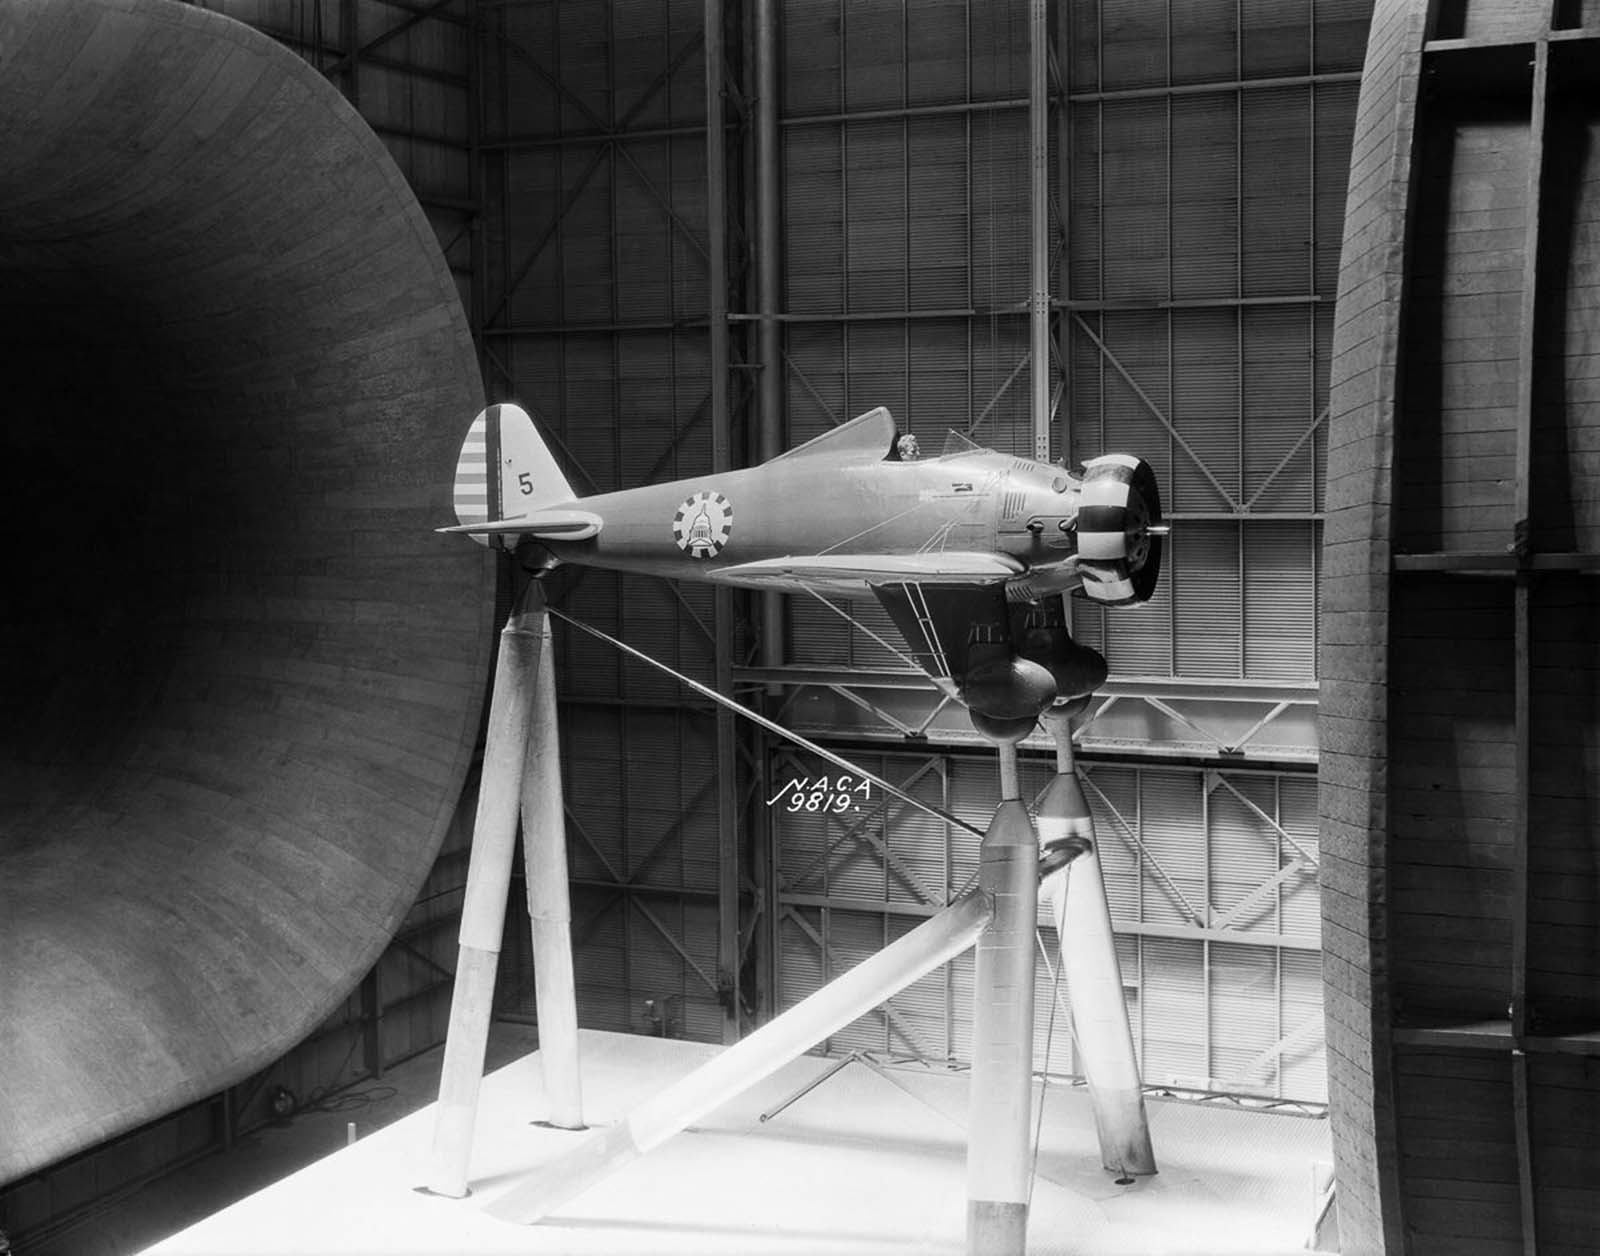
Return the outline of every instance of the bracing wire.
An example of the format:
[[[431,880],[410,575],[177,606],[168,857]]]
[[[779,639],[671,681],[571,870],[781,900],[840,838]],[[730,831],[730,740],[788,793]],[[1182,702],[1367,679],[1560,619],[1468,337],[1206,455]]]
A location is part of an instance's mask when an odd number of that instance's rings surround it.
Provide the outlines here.
[[[610,635],[551,606],[546,606],[547,613],[567,624],[670,676],[699,694],[862,779],[869,781],[885,792],[934,817],[981,838],[984,832],[957,816],[898,787],[843,757],[825,748],[710,687],[687,676],[666,664]]]
[[[830,601],[814,589],[807,587],[805,591],[852,626],[857,629],[900,659],[919,671],[923,670],[915,659],[886,640],[881,636],[841,607]]]
[[[1051,1010],[1047,1028],[1043,1065],[1040,1071],[1040,1095],[1034,1130],[1030,1165],[1027,1203],[1031,1209],[1032,1198],[1037,1179],[1037,1166],[1042,1135],[1046,1097],[1049,1089],[1049,1072],[1054,1029],[1060,1002],[1059,985],[1063,968],[1051,965],[1043,941],[1042,935],[1036,925],[1034,932],[1036,944],[1052,978]]]

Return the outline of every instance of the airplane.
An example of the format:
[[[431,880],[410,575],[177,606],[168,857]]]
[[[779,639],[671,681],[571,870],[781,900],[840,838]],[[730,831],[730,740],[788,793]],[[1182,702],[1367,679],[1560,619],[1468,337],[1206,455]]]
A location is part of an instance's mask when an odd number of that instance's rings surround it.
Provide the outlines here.
[[[975,729],[997,743],[1019,742],[1052,707],[1078,709],[1106,678],[1106,659],[1070,637],[1064,595],[1075,592],[1102,605],[1123,606],[1149,601],[1158,583],[1164,525],[1155,473],[1142,459],[1114,453],[1086,461],[1080,478],[1058,465],[986,450],[952,431],[940,455],[921,458],[885,407],[876,408],[760,465],[578,498],[525,410],[509,403],[489,406],[473,421],[461,450],[454,485],[455,526],[436,529],[532,557],[532,565],[572,564],[757,589],[876,596],[903,636],[915,661],[939,687],[966,707]]]

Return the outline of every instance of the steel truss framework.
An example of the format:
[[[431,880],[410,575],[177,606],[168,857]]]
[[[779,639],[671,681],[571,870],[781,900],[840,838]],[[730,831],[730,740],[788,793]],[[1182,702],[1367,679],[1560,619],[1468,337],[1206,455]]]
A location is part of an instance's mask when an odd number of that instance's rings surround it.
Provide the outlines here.
[[[1124,984],[1148,1083],[1191,1091],[1249,1093],[1320,1105],[1327,1098],[1322,1049],[1314,780],[1306,773],[1143,767],[1100,761],[1080,765],[1079,776],[1096,817],[1124,969]],[[848,810],[795,808],[779,815],[778,923],[785,935],[779,1001],[786,1006],[948,904],[975,883],[977,845],[965,834],[915,824],[907,837],[905,802],[879,794]],[[957,963],[844,1031],[829,1045],[944,1066],[966,1061],[968,964]],[[984,766],[979,758],[945,752],[914,754],[885,753],[880,766],[900,787],[957,810],[980,810],[968,792]],[[1041,1000],[1036,1049],[1043,1068],[1075,1075],[1064,993],[1054,979],[1048,942],[1040,948],[1039,981],[1056,990],[1057,1008]],[[775,752],[771,775],[780,783],[814,776],[816,765],[785,747]],[[1193,832],[1180,836],[1160,804],[1177,790],[1194,808]],[[1044,762],[1023,760],[1036,791],[1049,781]],[[1170,1017],[1170,1002],[1182,999],[1187,1015],[1181,1022]]]
[[[1241,528],[1239,542],[1259,523],[1303,524],[1314,549],[1321,499],[1286,506],[1282,486],[1318,479],[1325,417],[1317,371],[1307,373],[1304,419],[1247,480],[1239,459],[1200,439],[1173,394],[1173,321],[1207,312],[1241,320],[1263,312],[1316,324],[1331,297],[1310,254],[1300,287],[1261,294],[1247,282],[1243,213],[1234,218],[1236,282],[1230,295],[1118,291],[1106,233],[1079,228],[1110,210],[1073,182],[1090,159],[1101,190],[1118,110],[1154,101],[1171,149],[1175,111],[1193,100],[1233,102],[1235,148],[1244,145],[1249,100],[1350,89],[1357,71],[1313,61],[1297,72],[1239,69],[1203,83],[1173,73],[1169,24],[1166,81],[1118,88],[1096,6],[1040,8],[1049,46],[1044,73],[1027,82],[1023,9],[989,34],[993,56],[1017,66],[980,84],[969,63],[964,100],[787,104],[775,57],[789,14],[774,3],[725,11],[718,1],[664,9],[652,71],[620,78],[616,58],[586,59],[575,38],[529,36],[587,22],[598,42],[645,37],[616,27],[610,7],[527,0],[340,0],[336,6],[283,0],[275,32],[329,74],[367,114],[416,184],[465,291],[490,393],[530,404],[585,491],[766,457],[809,427],[848,419],[854,399],[795,337],[823,332],[873,345],[889,330],[904,347],[906,380],[919,330],[964,325],[970,379],[988,378],[959,425],[1025,452],[1097,452],[1135,412],[1162,438],[1169,464],[1206,491],[1174,502],[1177,523]],[[620,848],[578,793],[570,829],[585,866],[574,887],[590,908],[579,934],[653,937],[679,963],[686,994],[722,1009],[722,1037],[738,1033],[736,986],[748,1012],[775,990],[778,929],[765,739],[670,691],[640,691],[621,666],[599,684],[569,650],[565,707],[580,725],[667,713],[711,742],[716,772],[692,783],[672,819],[624,804],[628,834]],[[783,297],[797,265],[785,212],[786,150],[824,133],[847,145],[867,125],[959,124],[969,171],[979,149],[1018,134],[1035,96],[1047,106],[1048,194],[1010,216],[1016,247],[1043,256],[1045,281],[1019,302],[992,283],[961,301],[919,302],[909,285],[887,303],[847,284],[831,304]],[[671,619],[669,655],[688,672],[760,700],[811,734],[963,745],[973,739],[960,712],[851,628],[843,660],[819,664],[791,653],[808,626],[774,598],[737,603],[674,587],[657,594],[646,629]],[[1118,666],[1082,732],[1086,751],[1140,762],[1176,758],[1300,768],[1316,760],[1312,672],[1252,676],[1241,613],[1237,664],[1189,675],[1175,655],[1163,670]],[[665,346],[650,437],[614,432],[604,439],[561,402],[588,388],[610,421],[641,401],[626,362],[643,343]],[[630,232],[648,215],[659,223],[672,295],[646,312],[617,295]],[[613,223],[611,296],[593,301],[575,251],[590,248],[585,222],[599,211]],[[664,851],[711,838],[717,865],[659,879]],[[572,593],[604,600],[616,625],[647,613],[632,589],[605,591],[603,576]],[[1044,319],[1049,369],[1044,408],[1023,398],[1037,353],[1027,327]],[[1165,322],[1166,362],[1154,362],[1125,332],[1129,317]],[[967,231],[965,271],[995,264],[977,230]],[[683,913],[711,911],[718,939],[711,954]],[[1177,246],[1170,152],[1164,233],[1169,258]],[[554,182],[531,184],[520,162],[554,157]],[[579,356],[596,348],[612,380],[595,388]],[[1336,0],[1319,0],[1306,18],[1312,43]],[[839,11],[841,30],[875,21],[868,10]],[[1114,626],[1078,624],[1102,648]],[[417,82],[401,93],[389,78],[404,70]],[[898,81],[914,72],[903,40]],[[983,24],[974,7],[966,25],[981,42]],[[1166,631],[1177,637],[1179,615],[1169,602]],[[418,108],[431,91],[452,103]],[[555,380],[542,394],[530,375]]]
[[[964,427],[983,437],[1016,407],[1035,358],[1022,323],[1042,302],[917,305],[908,289],[898,306],[783,307],[782,153],[803,133],[939,118],[962,120],[971,157],[974,126],[1026,113],[1029,95],[796,114],[781,108],[781,88],[757,82],[771,68],[780,15],[760,4],[742,25],[708,3],[697,31],[678,21],[662,26],[655,74],[619,81],[611,61],[563,64],[569,46],[556,38],[534,47],[513,15],[535,8],[558,24],[571,5],[478,2],[474,52],[501,96],[499,121],[478,123],[477,186],[495,188],[504,219],[486,230],[503,241],[473,300],[490,391],[532,404],[579,483],[591,489],[753,460],[777,451],[786,397],[791,432],[849,418],[852,403],[792,338],[807,329],[832,329],[845,338],[896,327],[907,346],[923,327],[963,321],[1020,351],[994,361],[989,393],[974,399]],[[1310,553],[1321,521],[1319,497],[1286,506],[1281,486],[1318,479],[1325,414],[1320,375],[1308,372],[1300,425],[1248,481],[1194,440],[1192,424],[1172,410],[1171,369],[1155,373],[1118,338],[1117,319],[1136,314],[1170,321],[1204,309],[1239,320],[1259,310],[1303,320],[1309,342],[1327,292],[1311,261],[1301,289],[1262,295],[1245,283],[1242,214],[1235,223],[1237,283],[1232,296],[1123,298],[1101,285],[1080,298],[1068,276],[1082,250],[1071,229],[1073,141],[1110,109],[1145,96],[1166,105],[1196,94],[1236,101],[1285,89],[1348,88],[1358,76],[1347,68],[1115,91],[1076,83],[1062,22],[1051,12],[1049,79],[1035,88],[1048,102],[1052,187],[1032,230],[1047,255],[1046,346],[1055,382],[1031,444],[1044,452],[1091,449],[1114,435],[1099,402],[1081,414],[1080,393],[1106,399],[1117,388],[1162,436],[1170,464],[1183,463],[1213,497],[1172,511],[1178,523],[1253,527],[1260,523],[1304,524]],[[602,694],[583,684],[565,698],[577,721],[664,701],[684,720],[716,728],[716,762],[730,789],[699,782],[690,797],[697,821],[664,820],[646,837],[630,817],[629,855],[601,851],[593,822],[576,813],[572,839],[594,857],[574,888],[590,902],[579,936],[594,939],[620,928],[623,954],[643,935],[681,962],[682,984],[667,997],[728,999],[731,973],[745,974],[745,1011],[772,1007],[781,929],[773,831],[760,804],[767,792],[765,739],[735,730],[727,717],[666,696],[639,698],[621,680]],[[675,588],[676,661],[699,676],[728,684],[812,735],[959,745],[975,741],[962,715],[919,677],[866,650],[864,662],[818,664],[793,657],[784,646],[804,629],[774,598],[719,604]],[[1125,758],[1304,767],[1315,762],[1315,682],[1308,665],[1297,675],[1252,676],[1242,655],[1232,674],[1115,674],[1082,730],[1086,751]],[[575,383],[575,346],[597,346],[619,366],[639,340],[664,342],[669,421],[631,457],[628,436],[598,443],[560,410]],[[582,219],[599,211],[619,222],[654,214],[664,233],[675,297],[648,314],[631,311],[616,297],[584,303],[564,250],[585,245]],[[647,863],[665,844],[705,836],[715,796],[717,879],[655,881]],[[535,157],[556,161],[555,179],[519,210],[517,163]],[[722,914],[715,960],[682,920],[691,903]],[[669,104],[700,71],[705,105],[697,123]],[[509,103],[515,81],[536,82],[545,99],[543,117]],[[526,388],[531,361],[559,377],[546,406]],[[699,146],[701,193],[685,196],[682,170]],[[612,284],[620,280],[624,245],[612,245]],[[625,385],[612,388],[611,415],[626,408]],[[632,611],[626,594],[617,594],[616,622]],[[968,270],[981,265],[968,241]]]

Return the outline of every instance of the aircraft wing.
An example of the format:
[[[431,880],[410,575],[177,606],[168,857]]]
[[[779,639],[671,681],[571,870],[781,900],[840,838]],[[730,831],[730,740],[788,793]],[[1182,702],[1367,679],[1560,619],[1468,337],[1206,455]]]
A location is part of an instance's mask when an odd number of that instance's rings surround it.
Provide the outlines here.
[[[796,556],[761,560],[717,569],[710,578],[737,584],[791,591],[809,589],[854,592],[891,585],[976,587],[992,585],[999,590],[1004,582],[1024,572],[1023,564],[1002,554],[957,551],[910,554],[831,554]]]
[[[1010,613],[1003,584],[925,584],[907,582],[875,585],[873,591],[906,642],[915,661],[936,680],[959,682],[967,672],[969,651],[974,642],[1002,642],[1009,638]]]

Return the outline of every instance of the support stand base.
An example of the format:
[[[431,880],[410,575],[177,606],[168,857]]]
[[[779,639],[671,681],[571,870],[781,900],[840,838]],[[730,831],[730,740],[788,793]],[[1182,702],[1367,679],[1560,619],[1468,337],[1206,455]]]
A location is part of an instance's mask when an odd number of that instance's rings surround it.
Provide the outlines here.
[[[1022,1256],[1026,1249],[1028,1206],[1023,1202],[968,1200],[967,1256]]]

